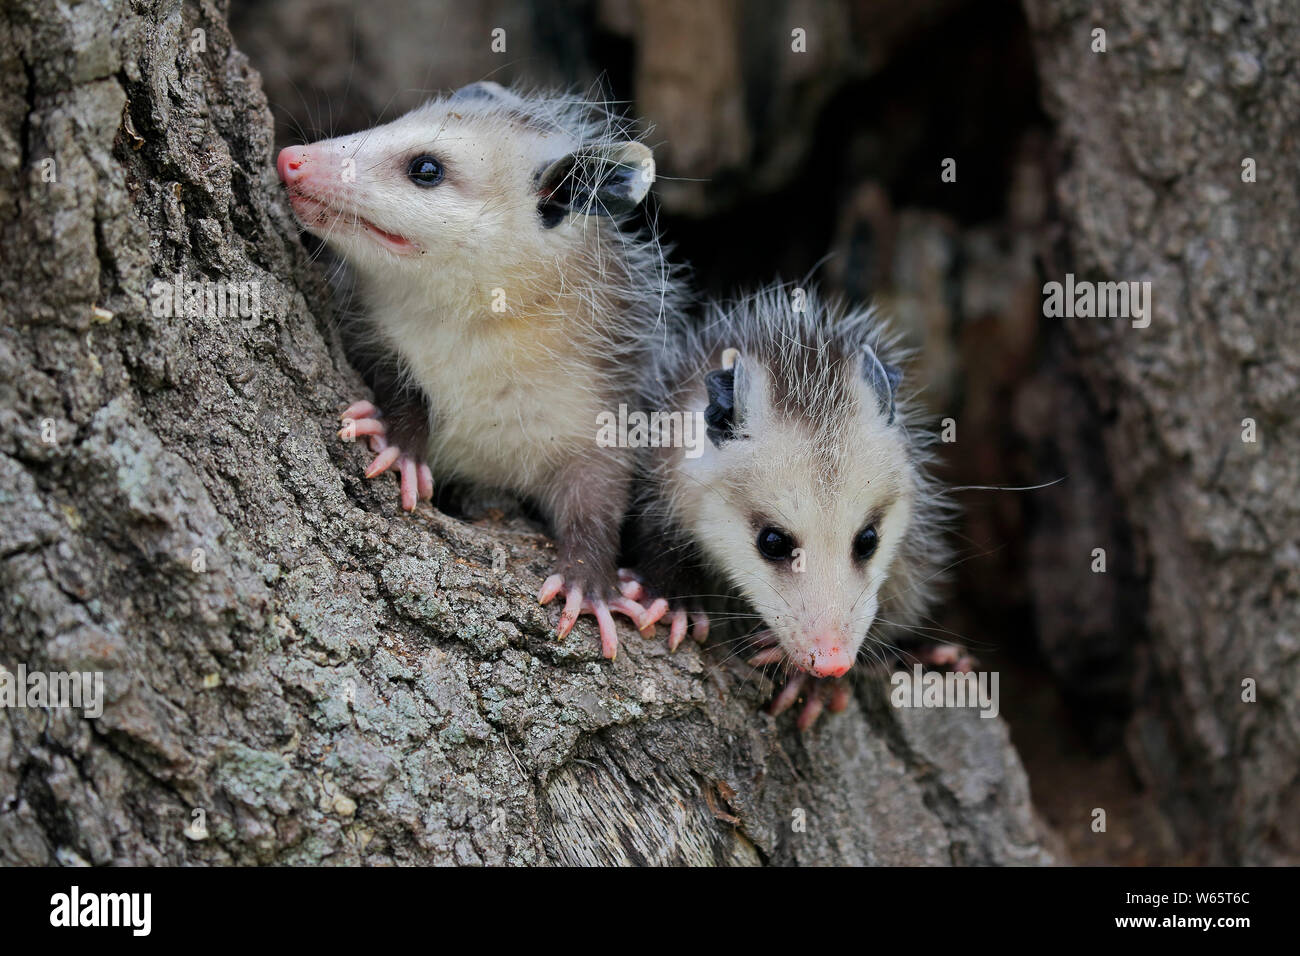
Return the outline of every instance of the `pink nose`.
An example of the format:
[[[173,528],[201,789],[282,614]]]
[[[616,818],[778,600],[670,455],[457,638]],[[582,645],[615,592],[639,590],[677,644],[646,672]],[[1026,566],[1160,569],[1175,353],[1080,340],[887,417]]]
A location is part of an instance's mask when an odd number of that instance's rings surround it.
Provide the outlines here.
[[[841,633],[833,633],[813,639],[812,656],[809,669],[816,677],[839,677],[848,672],[853,662],[853,657],[847,642]]]
[[[284,185],[293,185],[301,180],[306,174],[307,161],[309,157],[306,147],[288,147],[281,150],[277,159],[277,171]]]

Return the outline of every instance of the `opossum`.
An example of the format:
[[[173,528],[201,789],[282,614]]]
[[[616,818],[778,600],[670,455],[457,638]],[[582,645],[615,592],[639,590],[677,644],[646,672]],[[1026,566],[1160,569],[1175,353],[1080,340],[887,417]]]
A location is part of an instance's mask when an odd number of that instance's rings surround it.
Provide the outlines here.
[[[596,415],[633,399],[644,341],[682,302],[682,284],[652,229],[628,227],[628,219],[647,194],[656,172],[651,151],[602,103],[557,94],[525,94],[482,81],[430,102],[385,126],[281,151],[276,165],[299,221],[351,264],[371,353],[376,353],[376,403],[357,402],[344,413],[344,434],[369,436],[377,455],[366,476],[397,468],[404,509],[431,498],[435,476],[513,492],[538,504],[557,535],[558,564],[538,594],[542,604],[566,594],[557,632],[566,635],[582,612],[596,615],[606,657],[618,650],[611,610],[644,624],[646,609],[616,590],[619,527],[628,503],[634,451],[596,445]]]
[[[687,612],[705,605],[699,597],[735,594],[767,630],[739,638],[761,648],[752,664],[782,664],[794,673],[772,705],[778,713],[806,694],[799,725],[810,726],[825,705],[842,710],[848,699],[847,685],[831,682],[847,673],[863,647],[881,660],[890,638],[917,623],[931,600],[947,556],[942,533],[951,507],[930,474],[930,438],[916,426],[916,413],[900,391],[902,377],[893,340],[873,310],[849,310],[806,290],[773,285],[728,306],[712,305],[703,324],[676,323],[651,364],[643,390],[648,409],[688,411],[706,420],[709,440],[696,458],[668,440],[647,451],[634,509],[633,543],[640,577],[625,580],[626,593],[643,600],[656,589],[661,595],[649,607],[662,615],[665,600],[673,604],[670,644],[675,648],[687,631]],[[706,632],[707,618],[695,615],[696,638]]]

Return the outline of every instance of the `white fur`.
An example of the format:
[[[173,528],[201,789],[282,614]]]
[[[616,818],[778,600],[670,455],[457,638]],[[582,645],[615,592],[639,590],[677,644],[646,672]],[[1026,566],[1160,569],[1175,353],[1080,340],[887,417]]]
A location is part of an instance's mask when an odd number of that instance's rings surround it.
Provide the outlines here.
[[[739,437],[690,460],[677,451],[664,454],[650,477],[650,495],[641,504],[649,519],[678,529],[762,619],[795,663],[808,664],[816,637],[838,632],[855,654],[881,614],[902,628],[914,624],[928,602],[945,553],[939,538],[942,508],[925,468],[929,459],[906,402],[899,402],[891,425],[862,373],[861,346],[869,343],[889,362],[883,327],[870,311],[849,312],[809,296],[804,313],[793,311],[788,290],[772,286],[728,309],[716,308],[705,327],[670,342],[653,374],[650,404],[703,411],[707,404],[703,374],[720,367],[724,349],[738,349],[737,393],[747,399],[737,413]],[[803,551],[803,572],[765,559],[757,550],[755,516],[792,534]],[[875,554],[865,563],[852,560],[852,540],[876,512],[879,541]],[[792,393],[781,394],[776,381],[794,378]]]
[[[429,396],[433,411],[430,458],[435,474],[460,477],[544,498],[560,470],[594,444],[597,413],[615,408],[637,374],[631,356],[637,341],[679,303],[678,286],[653,235],[628,231],[607,217],[576,214],[549,230],[540,223],[535,177],[544,166],[575,151],[607,148],[619,165],[650,154],[603,105],[569,97],[518,94],[488,84],[496,96],[437,99],[385,126],[312,145],[313,155],[331,166],[330,209],[319,222],[306,217],[305,225],[326,239],[353,267],[367,322],[385,349],[398,353],[405,374]],[[445,181],[434,187],[415,186],[406,175],[411,157],[427,153],[444,165]],[[410,247],[392,248],[364,227],[367,222],[405,239]]]

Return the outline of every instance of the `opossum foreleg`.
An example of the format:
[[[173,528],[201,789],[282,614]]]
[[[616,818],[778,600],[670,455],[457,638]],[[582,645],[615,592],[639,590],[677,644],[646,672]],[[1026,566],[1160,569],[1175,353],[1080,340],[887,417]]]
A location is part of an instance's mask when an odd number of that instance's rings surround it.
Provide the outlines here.
[[[646,618],[646,609],[617,589],[615,576],[620,524],[627,507],[630,484],[629,465],[612,457],[598,456],[567,468],[558,478],[548,504],[560,550],[557,571],[543,583],[538,600],[544,605],[563,592],[566,600],[556,632],[561,639],[569,633],[581,613],[593,614],[597,619],[604,657],[614,659],[619,644],[611,612],[626,615],[640,628]]]
[[[365,471],[366,478],[373,478],[395,467],[399,472],[401,501],[404,510],[413,511],[419,500],[431,500],[433,491],[432,472],[426,461],[428,438],[428,412],[424,402],[416,398],[403,399],[399,392],[384,401],[386,412],[381,412],[372,402],[362,400],[354,403],[341,414],[345,426],[340,431],[340,437],[367,437],[376,457]]]
[[[681,603],[674,603],[662,596],[655,596],[640,575],[629,569],[619,569],[619,588],[624,596],[644,604],[647,612],[640,625],[642,631],[647,633],[654,624],[667,615],[669,626],[669,649],[674,652],[686,637],[689,628],[694,639],[701,643],[706,640],[709,632],[709,618],[704,611],[692,609]]]

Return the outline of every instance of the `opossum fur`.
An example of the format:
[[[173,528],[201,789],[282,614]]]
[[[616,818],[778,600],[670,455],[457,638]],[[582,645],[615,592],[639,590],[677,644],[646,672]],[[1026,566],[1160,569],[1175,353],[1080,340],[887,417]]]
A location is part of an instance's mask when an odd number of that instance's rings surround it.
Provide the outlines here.
[[[681,307],[681,284],[653,231],[628,226],[630,215],[649,187],[654,169],[650,151],[606,104],[560,94],[519,92],[479,83],[432,101],[385,126],[303,147],[280,162],[300,220],[352,265],[364,328],[363,345],[386,381],[376,399],[406,450],[429,461],[435,475],[508,490],[535,500],[554,522],[568,576],[611,576],[632,467],[628,450],[596,446],[597,415],[633,398],[643,340]],[[431,187],[413,182],[413,164],[421,157],[436,157],[441,179]],[[304,177],[302,163],[316,164],[317,175]]]
[[[849,310],[816,294],[776,285],[729,305],[713,305],[702,324],[678,323],[660,345],[642,391],[647,409],[719,414],[718,402],[711,403],[705,377],[731,362],[732,421],[693,459],[680,447],[647,449],[635,507],[634,539],[648,584],[662,583],[670,600],[691,602],[694,595],[736,594],[778,641],[792,666],[823,676],[839,676],[855,659],[866,638],[868,654],[883,659],[879,645],[892,643],[923,619],[948,558],[942,534],[950,507],[930,473],[932,436],[919,427],[916,408],[899,381],[904,355],[882,320],[870,309]],[[755,538],[769,526],[789,535],[801,550],[803,568],[760,554]],[[870,524],[876,528],[875,550],[865,562],[855,559],[855,537]]]

